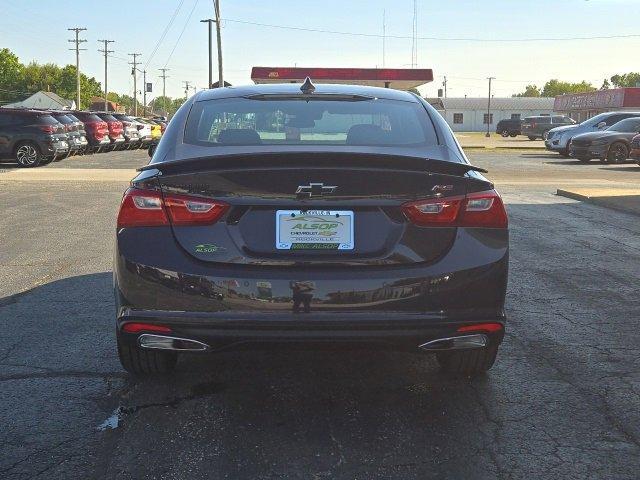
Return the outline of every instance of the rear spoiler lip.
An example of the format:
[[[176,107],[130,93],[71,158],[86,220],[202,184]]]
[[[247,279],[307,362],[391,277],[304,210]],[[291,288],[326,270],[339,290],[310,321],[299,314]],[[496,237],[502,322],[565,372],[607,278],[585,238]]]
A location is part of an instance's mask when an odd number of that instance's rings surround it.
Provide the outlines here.
[[[423,162],[425,167],[424,171],[427,173],[440,173],[458,175],[463,175],[470,171],[485,173],[489,173],[486,169],[466,163],[455,162],[451,161],[420,157],[392,154],[354,153],[351,155],[360,156],[393,157],[402,157]],[[137,169],[139,173],[147,170],[157,170],[162,172],[163,167],[173,167],[195,163],[206,160],[219,159],[230,159],[239,157],[256,156],[304,155],[315,154],[314,152],[303,151],[299,152],[273,152],[267,153],[263,152],[254,154],[239,153],[202,157],[197,157],[152,163]],[[317,152],[317,156],[328,153],[347,154],[349,152]]]

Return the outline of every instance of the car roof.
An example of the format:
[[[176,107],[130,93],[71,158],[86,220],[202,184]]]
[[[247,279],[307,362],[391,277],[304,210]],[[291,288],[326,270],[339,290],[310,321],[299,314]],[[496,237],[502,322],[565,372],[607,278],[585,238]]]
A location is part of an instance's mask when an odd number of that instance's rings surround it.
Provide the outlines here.
[[[301,84],[297,83],[283,83],[279,84],[264,84],[218,88],[201,91],[196,94],[195,101],[203,101],[215,99],[243,97],[253,95],[303,95],[300,89]],[[346,84],[320,84],[314,84],[315,88],[314,93],[306,95],[321,94],[346,95],[359,95],[387,99],[414,102],[418,102],[417,98],[414,94],[404,91],[387,88],[363,86]]]

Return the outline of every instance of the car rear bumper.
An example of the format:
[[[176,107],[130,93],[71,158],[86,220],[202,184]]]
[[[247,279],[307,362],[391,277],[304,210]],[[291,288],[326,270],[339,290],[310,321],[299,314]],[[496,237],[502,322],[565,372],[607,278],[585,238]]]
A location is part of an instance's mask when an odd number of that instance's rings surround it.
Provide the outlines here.
[[[419,345],[435,340],[463,335],[458,329],[484,323],[499,324],[503,327],[506,319],[503,312],[480,310],[461,312],[454,316],[440,313],[422,314],[399,312],[377,313],[338,313],[332,312],[300,314],[274,312],[270,313],[230,312],[213,313],[152,311],[125,309],[118,318],[117,324],[121,339],[124,343],[132,346],[138,344],[140,333],[126,333],[121,330],[127,323],[144,323],[169,327],[170,333],[148,332],[153,334],[197,341],[207,347],[201,349],[213,351],[239,347],[243,345],[297,343],[364,344],[400,350],[416,351]],[[493,341],[502,342],[504,328],[494,332],[483,332]]]
[[[118,328],[129,322],[145,322],[169,327],[173,336],[198,340],[214,349],[242,343],[284,341],[336,341],[381,342],[398,346],[412,346],[456,332],[457,327],[479,322],[505,322],[504,303],[508,266],[508,231],[496,229],[458,229],[457,241],[444,256],[432,263],[403,265],[311,267],[207,263],[195,258],[176,245],[170,227],[139,227],[118,232],[114,269]],[[139,248],[146,243],[145,228],[153,228],[153,246]],[[137,334],[122,334],[126,341],[136,342]],[[300,291],[300,284],[312,285],[311,291]]]

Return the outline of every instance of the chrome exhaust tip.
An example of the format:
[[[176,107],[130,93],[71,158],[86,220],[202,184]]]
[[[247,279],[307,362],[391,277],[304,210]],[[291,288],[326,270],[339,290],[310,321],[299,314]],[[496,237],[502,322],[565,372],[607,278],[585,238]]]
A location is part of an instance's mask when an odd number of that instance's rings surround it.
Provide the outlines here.
[[[175,337],[151,334],[143,334],[138,339],[138,343],[141,348],[180,351],[204,351],[209,350],[210,347],[206,344],[195,340]]]
[[[433,340],[420,345],[417,347],[426,351],[442,351],[466,349],[471,349],[482,348],[486,346],[488,342],[487,336],[483,334],[474,334],[468,335],[442,338]]]

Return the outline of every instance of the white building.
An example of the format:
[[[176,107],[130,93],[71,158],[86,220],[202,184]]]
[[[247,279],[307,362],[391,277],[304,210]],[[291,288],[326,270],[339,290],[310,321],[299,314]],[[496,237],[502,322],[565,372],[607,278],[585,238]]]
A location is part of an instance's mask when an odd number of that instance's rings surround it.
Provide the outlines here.
[[[454,131],[475,132],[487,131],[487,121],[488,117],[487,110],[488,98],[430,98],[426,100],[437,109]],[[552,115],[554,106],[554,97],[509,97],[507,98],[491,98],[490,131],[494,132],[498,122],[503,119],[522,118],[529,116]]]

